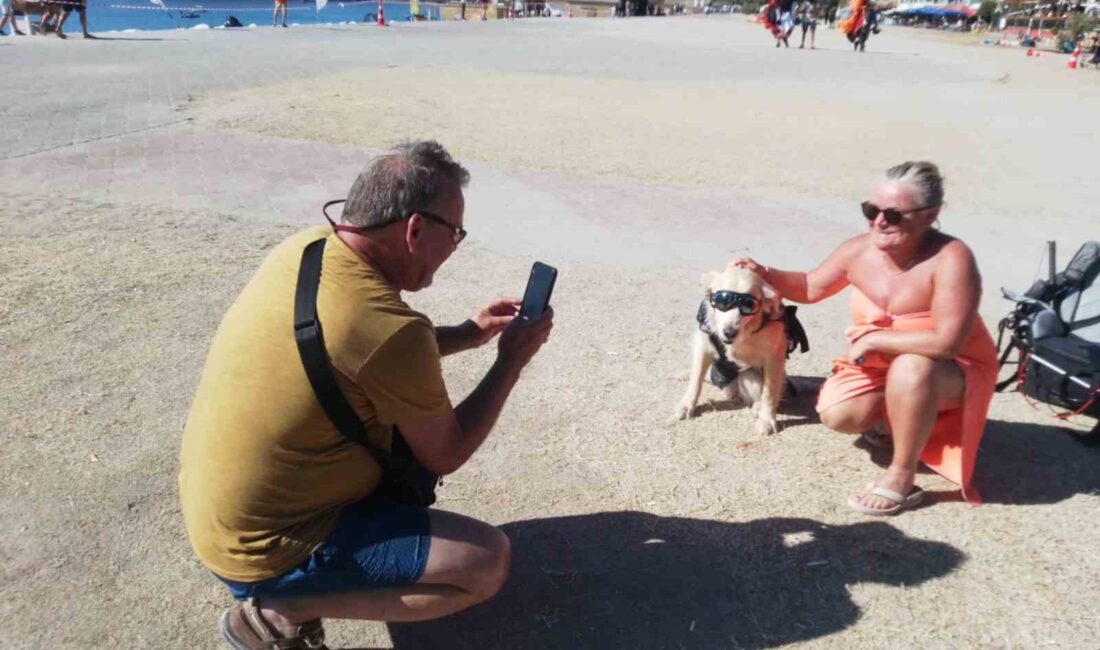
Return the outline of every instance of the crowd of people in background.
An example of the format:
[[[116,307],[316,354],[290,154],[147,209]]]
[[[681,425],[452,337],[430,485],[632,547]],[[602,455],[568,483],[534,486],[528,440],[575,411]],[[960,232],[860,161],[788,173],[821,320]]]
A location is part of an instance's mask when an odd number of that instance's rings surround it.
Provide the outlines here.
[[[774,35],[776,47],[790,47],[789,38],[796,28],[801,26],[801,41],[798,49],[805,49],[807,35],[809,35],[810,49],[815,49],[816,30],[819,18],[827,26],[835,24],[837,6],[820,6],[816,0],[769,0],[763,14],[764,26]]]
[[[78,15],[83,37],[91,39],[96,37],[88,31],[86,0],[44,0],[41,4],[42,9],[37,22],[31,22],[28,14],[28,27],[31,34],[47,35],[52,33],[63,39],[67,38],[63,30],[65,24],[71,14],[75,11]],[[13,35],[27,35],[24,31],[19,29],[12,0],[0,0],[0,11],[4,15],[0,19],[0,35],[8,35],[4,30],[10,23]]]

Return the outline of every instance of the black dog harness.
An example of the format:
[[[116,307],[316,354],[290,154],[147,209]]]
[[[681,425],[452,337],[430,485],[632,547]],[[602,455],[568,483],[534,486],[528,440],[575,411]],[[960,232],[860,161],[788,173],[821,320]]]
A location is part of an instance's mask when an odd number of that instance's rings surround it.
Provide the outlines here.
[[[724,388],[735,380],[741,371],[737,364],[727,357],[725,347],[718,335],[707,325],[707,303],[705,299],[700,305],[696,317],[700,331],[706,333],[717,356],[710,370],[710,382],[720,389]],[[809,351],[808,337],[801,323],[796,316],[797,305],[784,305],[782,316],[778,319],[772,319],[765,313],[757,332],[770,324],[779,322],[783,324],[787,340],[786,358],[788,358],[798,348],[802,354]]]

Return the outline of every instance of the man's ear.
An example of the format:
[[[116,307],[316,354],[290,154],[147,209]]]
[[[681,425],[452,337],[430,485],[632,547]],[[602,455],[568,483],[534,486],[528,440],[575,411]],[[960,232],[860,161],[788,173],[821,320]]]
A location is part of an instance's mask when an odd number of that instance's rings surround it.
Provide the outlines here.
[[[425,227],[423,220],[419,215],[414,215],[406,220],[404,232],[405,243],[407,248],[410,253],[414,252],[418,246],[420,238],[423,234]]]

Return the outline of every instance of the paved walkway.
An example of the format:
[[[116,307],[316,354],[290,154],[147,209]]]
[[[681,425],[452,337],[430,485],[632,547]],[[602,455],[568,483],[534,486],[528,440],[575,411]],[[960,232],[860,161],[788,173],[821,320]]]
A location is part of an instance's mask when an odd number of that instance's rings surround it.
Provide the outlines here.
[[[523,36],[532,30],[544,30],[549,38],[569,40],[560,23],[437,25],[381,29],[365,26],[236,32],[153,32],[136,35],[108,35],[98,41],[15,38],[3,52],[10,53],[13,89],[0,112],[0,123],[23,125],[0,142],[0,176],[7,191],[28,194],[51,190],[114,203],[205,209],[251,218],[317,222],[321,203],[342,196],[370,154],[361,149],[209,129],[192,122],[186,109],[189,100],[211,93],[361,68],[437,66],[442,57],[452,66],[480,66],[494,49],[497,69],[558,73],[561,63],[553,63],[546,52],[531,50]],[[540,250],[548,238],[577,237],[586,245],[563,250],[563,259],[623,261],[645,264],[657,255],[693,266],[709,253],[712,266],[727,258],[730,248],[691,234],[669,237],[658,233],[629,232],[583,215],[606,208],[599,201],[613,202],[617,210],[642,216],[658,207],[690,210],[702,219],[721,220],[730,207],[745,201],[721,189],[704,196],[690,189],[680,191],[651,187],[622,188],[612,184],[511,173],[472,161],[475,179],[467,200],[479,218],[470,240],[508,251]],[[608,65],[627,75],[632,62],[607,58],[607,52],[586,51],[587,44],[568,56],[572,74],[599,74]],[[649,52],[645,75],[672,74],[666,51]],[[629,31],[609,34],[629,46]],[[598,31],[607,27],[590,21],[584,28]],[[527,221],[520,225],[513,216],[522,210]],[[636,241],[624,247],[624,237]]]
[[[549,20],[455,24],[421,24],[381,29],[372,26],[308,27],[287,30],[173,31],[106,35],[98,41],[11,36],[0,42],[8,86],[0,111],[0,123],[9,127],[0,141],[0,176],[5,191],[24,194],[51,191],[115,203],[207,209],[247,218],[317,222],[323,201],[342,196],[371,152],[354,148],[215,130],[189,121],[188,100],[212,93],[353,70],[401,67],[411,74],[428,67],[630,79],[712,79],[718,76],[753,82],[770,74],[761,61],[775,52],[729,36],[752,34],[724,19],[680,18],[671,21]],[[467,203],[477,222],[470,240],[515,253],[545,250],[546,237],[561,242],[561,259],[645,264],[655,257],[693,271],[720,265],[735,251],[768,249],[775,264],[806,265],[807,259],[788,259],[768,228],[753,227],[774,218],[791,219],[817,235],[822,247],[851,233],[851,207],[837,201],[789,196],[757,200],[734,188],[684,188],[516,172],[464,159],[475,172]],[[854,60],[850,52],[821,50],[784,69],[792,81],[828,78],[843,56],[847,78],[867,86],[886,71],[894,83],[934,74],[950,83],[987,82],[1001,74],[993,59],[1002,53],[972,48],[962,60],[957,46],[922,42],[920,57],[904,39],[883,39],[875,52]],[[987,225],[960,221],[951,229],[981,247]],[[1050,236],[1073,232],[1077,225],[1070,219],[1046,223]],[[1031,269],[1007,269],[1009,284],[1027,285]],[[737,229],[736,241],[718,241],[714,231]],[[676,214],[692,215],[689,225],[667,216]]]
[[[0,174],[9,190],[39,192],[48,187],[94,199],[212,209],[285,218],[323,197],[342,193],[364,159],[362,152],[323,145],[281,141],[194,128],[185,111],[188,99],[209,93],[327,72],[351,65],[357,58],[353,49],[369,38],[384,42],[408,34],[360,27],[339,29],[312,28],[283,32],[150,32],[125,39],[108,36],[94,42],[71,39],[67,42],[47,38],[17,39],[3,52],[10,57],[11,87],[26,90],[7,94],[0,115],[0,123],[21,125],[0,142]],[[387,65],[385,48],[376,43],[373,64]],[[291,40],[305,51],[291,56],[285,46]]]

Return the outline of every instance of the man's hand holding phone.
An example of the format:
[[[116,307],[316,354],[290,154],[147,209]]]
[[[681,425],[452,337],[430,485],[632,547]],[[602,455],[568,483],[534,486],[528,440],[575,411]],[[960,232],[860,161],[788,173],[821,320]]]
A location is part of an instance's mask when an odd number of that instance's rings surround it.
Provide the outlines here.
[[[518,314],[521,300],[512,298],[503,298],[494,301],[478,310],[468,321],[474,326],[471,327],[472,347],[480,347],[499,334]]]
[[[557,275],[557,269],[540,262],[535,262],[532,267],[524,297],[520,304],[519,314],[504,329],[499,342],[498,357],[511,368],[517,371],[522,370],[548,339],[553,326],[553,310],[549,305]]]
[[[548,339],[552,330],[554,313],[552,308],[548,307],[542,315],[532,319],[517,315],[502,331],[498,343],[498,358],[510,368],[517,372],[523,369]]]

